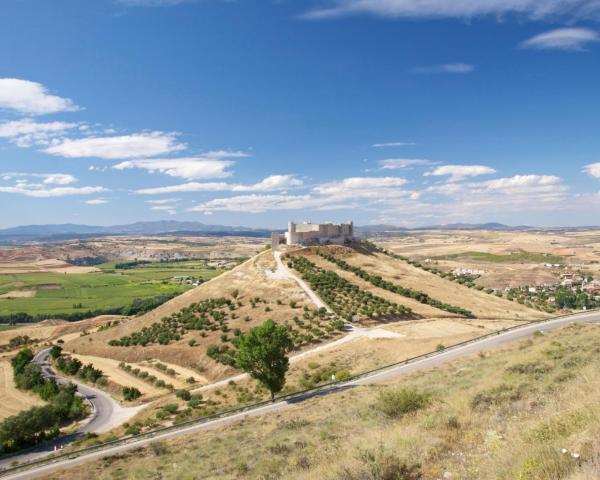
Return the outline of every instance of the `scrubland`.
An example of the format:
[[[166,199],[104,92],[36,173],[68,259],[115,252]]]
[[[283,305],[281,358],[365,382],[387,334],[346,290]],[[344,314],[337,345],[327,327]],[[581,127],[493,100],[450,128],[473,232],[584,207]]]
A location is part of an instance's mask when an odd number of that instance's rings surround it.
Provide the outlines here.
[[[296,479],[432,479],[445,478],[478,479],[579,479],[598,478],[600,410],[597,400],[600,393],[600,325],[571,325],[553,333],[537,335],[499,350],[493,350],[434,369],[413,374],[388,383],[358,387],[306,401],[276,415],[249,419],[234,425],[143,448],[52,475],[52,479],[75,479],[83,475],[101,479],[142,479],[159,477],[165,479],[229,478]]]

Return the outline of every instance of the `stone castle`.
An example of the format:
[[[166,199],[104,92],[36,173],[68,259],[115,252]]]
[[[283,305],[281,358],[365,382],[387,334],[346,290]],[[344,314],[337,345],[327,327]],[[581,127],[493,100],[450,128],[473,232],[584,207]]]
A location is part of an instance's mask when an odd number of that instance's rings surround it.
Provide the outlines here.
[[[325,244],[344,244],[354,239],[354,231],[353,222],[342,224],[325,223],[321,224],[316,224],[308,222],[300,223],[288,222],[288,231],[283,234],[275,233],[272,234],[272,247],[275,251],[279,245],[283,243],[287,245],[301,245],[303,246]]]

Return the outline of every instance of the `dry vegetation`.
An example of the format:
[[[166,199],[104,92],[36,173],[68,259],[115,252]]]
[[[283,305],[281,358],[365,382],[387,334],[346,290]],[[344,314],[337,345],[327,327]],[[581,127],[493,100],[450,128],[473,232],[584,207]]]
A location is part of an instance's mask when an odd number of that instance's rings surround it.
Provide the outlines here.
[[[600,391],[600,362],[597,351],[600,340],[600,326],[572,325],[552,334],[538,335],[499,351],[492,351],[436,369],[402,378],[387,385],[370,385],[307,401],[277,415],[248,419],[238,424],[143,448],[52,475],[56,479],[75,479],[85,475],[100,479],[135,478],[191,479],[195,478],[334,479],[344,480],[401,478],[418,479],[460,478],[465,479],[570,479],[597,478],[600,428],[600,411],[597,401]]]
[[[31,392],[21,391],[16,388],[13,379],[13,370],[9,361],[2,359],[0,362],[0,420],[16,414],[22,410],[35,406],[45,404],[40,398]]]
[[[193,304],[208,299],[223,297],[233,300],[231,294],[237,290],[235,303],[241,303],[227,323],[231,332],[237,328],[244,331],[261,323],[268,318],[278,322],[290,321],[293,316],[302,316],[304,305],[314,308],[304,293],[293,280],[270,280],[265,273],[258,260],[252,259],[239,266],[168,302],[147,314],[110,329],[66,342],[65,350],[76,353],[110,358],[133,363],[154,359],[182,366],[193,370],[210,380],[224,378],[235,372],[232,368],[215,362],[206,355],[207,349],[211,344],[221,345],[221,330],[211,332],[189,331],[177,341],[170,342],[168,345],[150,344],[144,347],[121,347],[108,345],[109,340],[117,340],[140,330]],[[270,256],[271,252],[265,252],[261,256]],[[194,346],[189,345],[190,340],[194,340]],[[261,299],[253,304],[252,299]],[[289,302],[295,302],[293,309]]]
[[[336,256],[344,260],[351,265],[360,267],[370,273],[378,275],[391,282],[423,292],[435,299],[469,309],[477,318],[488,319],[509,319],[530,320],[543,318],[544,314],[521,305],[443,279],[438,276],[415,267],[407,263],[376,252],[359,251],[345,247],[325,247],[326,251],[334,252]],[[453,316],[446,312],[435,309],[431,307],[375,287],[360,279],[351,273],[342,270],[334,264],[319,257],[315,248],[298,251],[297,255],[305,256],[322,267],[332,270],[345,278],[378,295],[388,298],[395,298],[397,302],[414,308],[415,312],[426,318],[433,316]]]
[[[486,273],[476,282],[482,286],[494,288],[516,287],[526,285],[542,285],[556,280],[558,271],[544,267],[544,263],[560,263],[566,265],[569,270],[582,268],[600,277],[600,233],[596,231],[507,232],[503,231],[437,231],[417,231],[399,235],[382,237],[375,240],[378,245],[395,253],[421,261],[431,258],[435,267],[448,271],[458,268],[482,270]],[[507,255],[512,255],[515,260],[506,259]]]

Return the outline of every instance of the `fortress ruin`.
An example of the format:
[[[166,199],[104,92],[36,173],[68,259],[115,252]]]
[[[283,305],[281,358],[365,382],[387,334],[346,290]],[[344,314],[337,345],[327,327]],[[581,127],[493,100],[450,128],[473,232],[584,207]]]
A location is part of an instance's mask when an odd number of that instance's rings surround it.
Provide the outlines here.
[[[288,222],[288,230],[284,234],[272,233],[272,247],[275,251],[280,244],[293,245],[301,245],[303,246],[325,244],[344,244],[353,240],[354,236],[353,222],[338,224],[329,223],[317,224],[308,222],[300,223]]]

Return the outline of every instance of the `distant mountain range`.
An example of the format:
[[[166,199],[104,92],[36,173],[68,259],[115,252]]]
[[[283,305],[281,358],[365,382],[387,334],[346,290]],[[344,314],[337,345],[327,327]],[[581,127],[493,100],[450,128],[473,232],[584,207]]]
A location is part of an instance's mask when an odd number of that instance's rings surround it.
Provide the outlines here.
[[[137,222],[132,224],[111,226],[95,226],[72,224],[28,225],[15,227],[0,230],[0,240],[6,242],[54,240],[64,240],[74,238],[86,238],[102,236],[134,235],[190,235],[233,236],[233,235],[259,237],[269,237],[272,230],[234,226],[208,225],[198,222],[159,221],[153,222]]]
[[[4,243],[16,243],[28,241],[53,241],[104,236],[134,236],[138,235],[181,236],[207,235],[212,236],[243,236],[265,238],[270,237],[271,229],[236,226],[209,225],[198,222],[164,221],[153,222],[138,222],[126,225],[106,226],[95,226],[72,224],[28,225],[4,229],[0,229],[0,240]],[[499,223],[492,222],[480,224],[459,223],[443,225],[436,225],[414,228],[408,228],[391,225],[373,225],[359,226],[355,228],[357,235],[361,236],[381,234],[391,235],[395,233],[408,232],[418,230],[485,230],[508,231],[524,231],[539,230],[543,231],[570,230],[587,230],[600,228],[591,226],[543,228],[528,226],[510,226]]]

